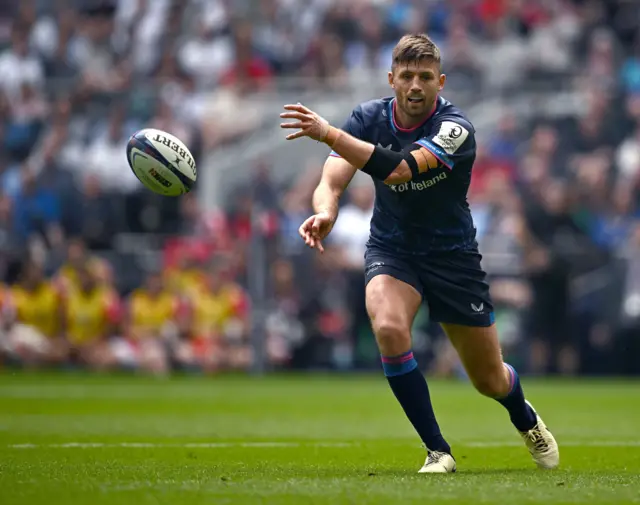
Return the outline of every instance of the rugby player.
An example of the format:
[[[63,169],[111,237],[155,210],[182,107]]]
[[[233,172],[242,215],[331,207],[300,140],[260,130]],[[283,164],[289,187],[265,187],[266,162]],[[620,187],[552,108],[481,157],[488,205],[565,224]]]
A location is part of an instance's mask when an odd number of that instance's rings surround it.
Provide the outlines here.
[[[297,130],[286,137],[289,141],[305,136],[328,145],[333,149],[324,167],[321,180],[313,195],[314,214],[301,225],[299,232],[307,245],[320,251],[337,218],[339,199],[358,169],[372,176],[376,190],[376,199],[365,256],[366,306],[381,355],[383,369],[392,391],[427,449],[427,458],[419,473],[448,473],[456,471],[456,462],[436,420],[426,380],[418,368],[412,352],[411,326],[420,304],[426,300],[432,320],[440,323],[459,355],[472,383],[480,393],[496,400],[504,406],[535,462],[541,468],[556,468],[559,463],[559,453],[556,441],[538,414],[525,398],[518,374],[512,366],[503,362],[486,275],[482,268],[473,221],[466,198],[476,151],[475,130],[462,111],[439,95],[447,78],[441,72],[440,50],[427,35],[405,35],[394,48],[388,80],[395,96],[366,102],[355,108],[342,129],[335,128],[320,116],[301,104],[286,105],[280,117],[295,120],[280,126]]]

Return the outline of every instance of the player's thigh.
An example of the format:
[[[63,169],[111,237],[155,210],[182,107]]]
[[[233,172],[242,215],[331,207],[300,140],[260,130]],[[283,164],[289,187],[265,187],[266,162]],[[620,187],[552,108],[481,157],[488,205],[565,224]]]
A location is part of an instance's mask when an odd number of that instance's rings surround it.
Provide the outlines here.
[[[508,386],[506,373],[503,365],[501,351],[494,321],[493,306],[485,273],[481,266],[481,255],[475,250],[453,252],[431,258],[424,266],[425,297],[429,305],[430,317],[441,324],[458,353],[473,384],[482,393],[489,396],[501,396]]]
[[[384,355],[392,356],[404,353],[411,348],[411,328],[413,320],[422,300],[421,296],[415,288],[405,282],[386,274],[375,276],[366,286],[366,300],[367,310],[380,352]]]
[[[424,288],[424,295],[429,307],[430,317],[434,322],[460,325],[472,327],[490,327],[494,321],[493,306],[485,273],[481,265],[481,256],[475,249],[467,251],[454,251],[444,254],[433,255],[420,263],[420,279]]]
[[[422,296],[415,287],[387,273],[374,276],[366,285],[366,306],[379,349],[383,355],[392,356],[404,353],[411,348],[411,327],[417,311],[422,301]]]
[[[442,323],[443,328],[459,356],[471,381],[479,392],[489,397],[498,397],[506,395],[509,389],[508,375],[504,367],[501,349],[495,324],[487,327],[476,327],[454,324]]]

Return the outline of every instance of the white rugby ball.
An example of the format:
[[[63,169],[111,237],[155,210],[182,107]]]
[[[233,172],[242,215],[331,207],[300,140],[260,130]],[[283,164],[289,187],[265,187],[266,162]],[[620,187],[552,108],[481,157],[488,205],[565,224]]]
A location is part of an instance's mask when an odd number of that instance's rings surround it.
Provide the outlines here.
[[[189,149],[176,137],[166,132],[157,129],[147,128],[137,132],[130,137],[127,146],[127,158],[130,166],[135,175],[147,188],[156,193],[166,196],[178,196],[190,192],[197,178],[197,173],[195,161]]]

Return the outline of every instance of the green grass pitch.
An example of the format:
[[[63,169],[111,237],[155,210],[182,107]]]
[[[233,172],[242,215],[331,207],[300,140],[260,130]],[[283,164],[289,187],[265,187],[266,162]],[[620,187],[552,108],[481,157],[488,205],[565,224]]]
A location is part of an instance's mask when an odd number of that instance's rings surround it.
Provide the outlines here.
[[[272,505],[432,503],[473,504],[617,504],[640,503],[640,382],[610,381],[523,381],[526,393],[557,437],[561,450],[561,468],[553,472],[536,469],[501,405],[478,396],[467,383],[431,381],[432,397],[444,434],[452,444],[458,463],[457,475],[417,475],[426,455],[382,377],[298,376],[258,378],[232,377],[162,379],[76,375],[0,374],[0,504],[105,504],[130,505],[267,504]]]

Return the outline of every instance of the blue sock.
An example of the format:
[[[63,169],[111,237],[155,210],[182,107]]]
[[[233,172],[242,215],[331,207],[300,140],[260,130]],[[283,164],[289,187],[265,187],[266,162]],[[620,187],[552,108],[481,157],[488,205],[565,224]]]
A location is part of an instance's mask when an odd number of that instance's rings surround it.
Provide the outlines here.
[[[511,386],[509,394],[503,398],[496,398],[496,400],[506,408],[509,414],[512,424],[520,431],[527,431],[531,429],[535,426],[537,421],[535,413],[525,402],[525,399],[518,374],[512,366],[505,363],[505,366],[510,373],[511,377]]]
[[[426,380],[420,371],[411,350],[401,355],[389,357],[382,356],[382,364],[385,375],[393,392],[407,416],[428,450],[451,453],[450,445],[444,440],[435,417]]]

